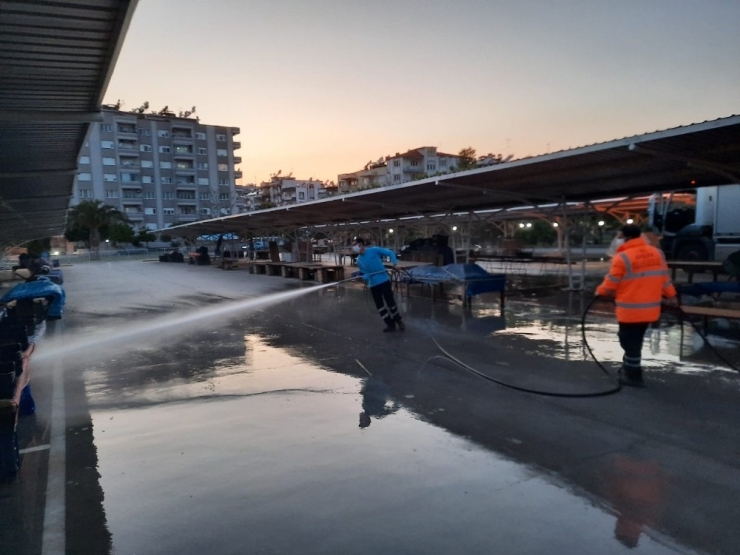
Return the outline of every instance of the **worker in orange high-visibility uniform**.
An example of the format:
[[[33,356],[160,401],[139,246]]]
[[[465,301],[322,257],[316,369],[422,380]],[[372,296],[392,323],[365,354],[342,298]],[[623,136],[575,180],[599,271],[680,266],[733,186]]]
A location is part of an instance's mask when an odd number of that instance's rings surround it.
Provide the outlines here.
[[[613,259],[609,273],[597,289],[597,296],[615,296],[616,316],[619,326],[619,342],[624,351],[622,368],[620,372],[620,384],[640,387],[644,386],[641,363],[641,353],[644,336],[650,324],[659,320],[661,311],[661,302],[664,297],[668,299],[670,304],[676,304],[676,291],[670,280],[669,270],[662,252],[649,244],[641,234],[640,228],[634,225],[625,225],[620,229],[619,238],[624,241],[619,247]]]

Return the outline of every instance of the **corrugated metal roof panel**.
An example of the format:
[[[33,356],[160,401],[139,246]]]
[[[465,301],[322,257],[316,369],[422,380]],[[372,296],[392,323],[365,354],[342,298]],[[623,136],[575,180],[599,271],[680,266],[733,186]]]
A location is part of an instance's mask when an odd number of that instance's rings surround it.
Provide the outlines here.
[[[0,0],[0,138],[0,244],[9,245],[62,233],[73,184],[73,171],[76,167],[78,154],[95,113],[100,110],[103,97],[137,0],[12,1]]]

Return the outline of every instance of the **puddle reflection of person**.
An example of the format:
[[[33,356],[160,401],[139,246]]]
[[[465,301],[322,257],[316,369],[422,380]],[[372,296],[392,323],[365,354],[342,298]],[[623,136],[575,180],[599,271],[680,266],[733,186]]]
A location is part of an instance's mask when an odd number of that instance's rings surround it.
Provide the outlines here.
[[[669,481],[669,476],[656,461],[643,461],[619,455],[612,458],[611,463],[603,475],[604,489],[603,493],[617,514],[614,532],[615,539],[630,549],[637,547],[641,533],[645,527],[655,527],[663,512]]]
[[[367,378],[364,378],[361,393],[363,397],[362,404],[363,411],[359,417],[359,428],[367,428],[371,423],[371,416],[377,419],[382,418],[397,411],[399,408],[394,401],[389,407],[387,404],[390,398],[390,391],[388,385],[380,378],[371,375]]]

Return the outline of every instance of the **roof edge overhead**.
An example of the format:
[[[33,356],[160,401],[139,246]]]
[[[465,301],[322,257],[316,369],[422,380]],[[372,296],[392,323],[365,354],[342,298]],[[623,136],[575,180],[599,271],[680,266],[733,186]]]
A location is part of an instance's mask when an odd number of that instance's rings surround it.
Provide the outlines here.
[[[138,0],[104,0],[93,2],[84,0],[55,2],[41,0],[33,2],[3,2],[0,6],[0,30],[3,40],[0,44],[0,124],[4,132],[0,135],[0,244],[6,246],[62,234],[77,169],[78,155],[91,123],[99,120],[102,102]]]

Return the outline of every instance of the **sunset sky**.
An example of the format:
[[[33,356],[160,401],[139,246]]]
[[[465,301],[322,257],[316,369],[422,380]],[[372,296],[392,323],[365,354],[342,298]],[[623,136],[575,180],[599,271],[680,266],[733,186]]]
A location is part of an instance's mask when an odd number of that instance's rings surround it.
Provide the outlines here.
[[[241,127],[243,183],[265,180],[275,171],[292,172],[297,178],[336,180],[337,174],[360,169],[367,161],[419,146],[436,146],[449,153],[471,145],[481,154],[491,152],[520,157],[545,153],[740,113],[740,1],[736,0],[397,0],[393,1],[317,0],[140,0],[106,96],[107,104],[122,100],[127,111],[149,100],[152,109],[188,110],[194,105],[203,123]]]

